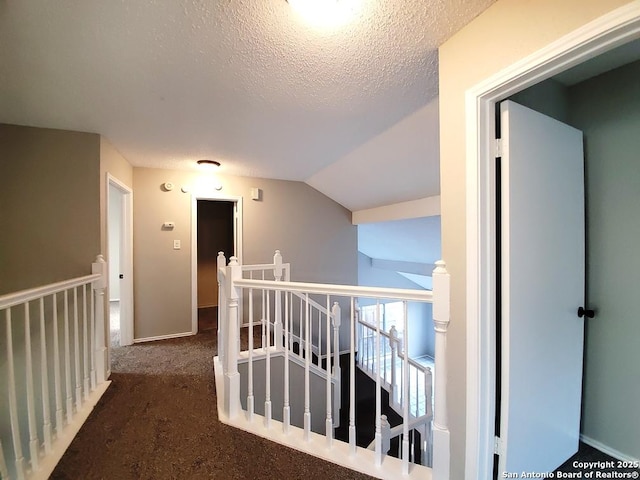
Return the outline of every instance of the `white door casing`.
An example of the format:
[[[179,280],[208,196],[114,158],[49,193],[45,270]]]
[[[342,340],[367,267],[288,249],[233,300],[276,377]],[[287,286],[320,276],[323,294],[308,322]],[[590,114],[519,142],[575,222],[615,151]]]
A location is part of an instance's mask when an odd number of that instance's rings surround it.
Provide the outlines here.
[[[467,176],[466,215],[466,301],[467,375],[466,398],[465,479],[492,478],[494,442],[495,394],[495,243],[494,239],[495,213],[495,174],[494,169],[495,103],[569,68],[618,46],[637,39],[640,34],[640,2],[635,1],[614,10],[572,32],[474,86],[466,92],[466,172]]]
[[[499,479],[506,473],[553,471],[578,450],[580,424],[584,321],[576,315],[584,300],[585,270],[584,164],[582,132],[551,118],[510,101],[501,103],[502,160],[501,165],[501,284],[502,364],[500,435],[502,448],[499,465]]]
[[[228,196],[205,192],[196,192],[192,193],[191,212],[191,277],[192,307],[192,334],[196,334],[198,330],[197,274],[197,200],[224,201],[232,202],[234,205],[233,215],[234,251],[239,263],[242,264],[243,240],[243,215],[242,196]],[[241,302],[239,312],[242,316],[242,304]]]
[[[109,221],[110,189],[117,189],[122,196],[122,210],[119,216],[120,224],[120,273],[124,276],[120,281],[120,345],[133,345],[134,330],[133,319],[133,304],[134,300],[133,293],[133,193],[130,188],[108,173],[106,177],[107,233],[107,253],[110,249],[108,232],[110,228]]]

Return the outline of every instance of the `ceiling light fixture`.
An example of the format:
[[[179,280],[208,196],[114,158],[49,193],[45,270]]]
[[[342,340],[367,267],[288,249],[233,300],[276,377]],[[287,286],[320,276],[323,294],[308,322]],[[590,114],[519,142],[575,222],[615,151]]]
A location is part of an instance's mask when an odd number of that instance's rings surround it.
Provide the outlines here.
[[[309,24],[318,28],[329,29],[343,26],[354,18],[363,0],[286,0],[297,13]]]
[[[202,159],[197,161],[197,164],[204,169],[213,171],[217,169],[221,166],[220,162],[214,160]]]

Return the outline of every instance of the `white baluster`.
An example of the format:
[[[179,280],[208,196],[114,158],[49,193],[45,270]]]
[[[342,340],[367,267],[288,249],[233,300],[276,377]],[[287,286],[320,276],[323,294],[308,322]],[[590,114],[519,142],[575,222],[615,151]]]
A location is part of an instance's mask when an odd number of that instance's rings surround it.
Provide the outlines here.
[[[10,419],[16,471],[19,480],[25,479],[25,470],[20,431],[17,408],[17,400],[14,363],[12,329],[11,308],[6,308],[6,328],[7,350],[7,359],[8,379],[9,383],[8,388]]]
[[[53,351],[54,373],[54,389],[56,418],[56,432],[59,438],[62,433],[63,425],[63,409],[62,394],[61,379],[60,356],[59,345],[58,322],[58,315],[57,294],[54,293],[52,297],[53,307]]]
[[[326,301],[326,308],[327,312],[326,317],[326,345],[327,343],[326,352],[326,410],[325,433],[328,447],[332,446],[333,436],[332,404],[332,394],[331,387],[332,383],[331,372],[331,324],[329,316],[331,309],[330,296],[327,294]]]
[[[80,357],[81,353],[79,339],[79,319],[77,295],[77,287],[73,288],[74,310],[74,355],[75,387],[76,409],[78,411],[80,410],[82,403],[82,382],[80,366]]]
[[[44,315],[44,297],[39,298],[40,328],[40,338],[41,342],[40,346],[41,366],[41,378],[42,400],[43,422],[43,436],[45,453],[48,454],[51,452],[51,434],[52,436],[51,426],[48,375],[48,368],[46,342],[45,313]]]
[[[83,338],[82,342],[83,346],[83,362],[84,384],[83,383],[84,391],[84,397],[85,401],[88,399],[90,391],[89,390],[90,385],[89,370],[89,358],[88,333],[87,304],[87,285],[82,285],[83,323]]]
[[[253,361],[253,351],[254,347],[253,336],[254,325],[253,320],[254,320],[253,311],[253,291],[252,287],[249,291],[249,322],[248,345],[249,356],[248,367],[248,381],[247,408],[247,413],[249,421],[253,419],[255,409],[254,402]]]
[[[267,325],[266,324],[266,297],[265,299],[266,292],[263,287],[262,291],[262,309],[261,313],[262,335],[262,348],[264,349],[267,343],[267,339],[268,337],[266,329]],[[262,280],[265,281],[265,273],[263,269],[262,274]]]
[[[90,300],[89,321],[90,325],[89,340],[90,371],[91,385],[91,391],[95,390],[97,384],[96,371],[96,366],[95,353],[94,342],[96,331],[95,324],[96,320],[95,313],[95,301],[94,296],[92,291],[90,291]]]
[[[333,378],[335,379],[334,394],[334,404],[339,412],[334,412],[334,427],[339,427],[340,423],[339,407],[341,404],[341,375],[340,358],[339,335],[339,331],[341,324],[341,309],[338,302],[334,302],[332,309],[333,329],[334,360],[333,365]]]
[[[379,300],[377,300],[376,309],[376,317],[375,358],[376,402],[376,410],[375,441],[375,465],[380,466],[382,462],[382,450],[381,419],[381,396],[380,373],[379,363],[380,361],[380,310],[380,305]]]
[[[278,350],[282,346],[282,322],[281,299],[281,295],[279,291],[274,291],[275,300],[274,301],[275,310],[274,327],[274,344]],[[274,257],[274,278],[276,282],[282,281],[284,270],[282,263],[282,257],[280,251],[276,249]]]
[[[102,384],[106,379],[108,367],[108,352],[106,343],[105,328],[105,290],[107,282],[106,270],[106,263],[102,255],[98,255],[95,262],[92,265],[92,273],[101,275],[100,279],[94,281],[92,286],[95,300],[94,304],[95,320],[95,334],[94,345],[96,358],[97,384]]]
[[[233,418],[237,416],[240,410],[240,376],[238,370],[238,346],[237,339],[239,335],[239,306],[240,290],[235,284],[236,280],[241,279],[242,273],[236,257],[231,257],[227,270],[226,279],[227,279],[226,290],[228,294],[227,337],[226,350],[225,381],[225,395],[224,408],[229,418]]]
[[[217,257],[217,263],[218,301],[218,323],[217,327],[218,337],[218,356],[220,361],[224,366],[225,362],[225,344],[227,319],[225,318],[226,312],[226,305],[227,295],[225,291],[225,287],[224,278],[222,273],[226,267],[226,259],[224,255],[224,252],[220,251]]]
[[[355,359],[355,338],[356,316],[356,309],[354,297],[351,297],[350,308],[350,366],[349,373],[350,377],[349,382],[350,399],[349,404],[349,437],[350,451],[352,455],[355,455],[357,450],[356,441],[355,412]]]
[[[448,428],[446,397],[447,362],[446,353],[446,338],[450,317],[449,313],[450,307],[450,292],[449,277],[443,261],[437,261],[433,276],[433,317],[435,328],[435,402],[433,428],[433,439],[434,449],[433,464],[434,480],[448,479],[450,468],[450,434]]]
[[[309,348],[310,336],[309,300],[309,296],[308,292],[305,296],[306,303],[305,308],[305,367],[304,386],[305,390],[304,395],[305,395],[304,406],[304,438],[308,441],[310,440],[311,426],[310,398],[310,385],[309,387],[310,377],[309,373],[310,367],[310,361],[311,353]]]
[[[266,311],[267,319],[266,317],[267,331],[267,341],[265,365],[265,407],[264,424],[267,429],[271,426],[272,413],[271,390],[271,351],[270,346],[271,342],[270,337],[271,328],[270,307],[270,292],[267,290],[266,306],[267,310]]]
[[[39,468],[39,463],[38,440],[35,413],[33,369],[32,357],[30,309],[28,301],[24,305],[24,312],[25,316],[24,320],[25,332],[25,360],[26,380],[27,412],[29,436],[29,445],[31,466],[34,471]]]
[[[398,333],[395,325],[391,327],[389,334],[389,344],[391,351],[391,369],[390,390],[389,394],[390,398],[392,404],[397,404],[397,400],[398,394],[396,387],[397,378],[396,377],[397,373],[396,372],[396,357],[398,352],[397,349],[398,342],[397,341],[398,337]]]
[[[285,357],[284,370],[283,419],[283,431],[285,434],[289,433],[290,421],[290,399],[289,370],[289,354],[291,346],[291,341],[289,333],[290,323],[289,307],[290,303],[288,294],[285,294],[284,331],[284,345]]]
[[[402,405],[403,409],[403,429],[402,452],[402,464],[403,474],[408,474],[409,468],[409,457],[410,453],[409,442],[409,429],[408,427],[410,419],[409,414],[409,406],[410,400],[409,391],[409,370],[410,366],[409,361],[409,354],[407,346],[407,342],[403,342],[404,351],[402,372],[403,374],[402,388],[403,387],[402,395],[403,399]],[[404,338],[407,338],[408,332],[408,306],[406,300],[403,303],[403,322]]]
[[[299,305],[300,309],[299,316],[299,355],[302,359],[304,354],[305,350],[303,350],[303,336],[303,319],[304,317],[303,302],[301,298],[299,298]],[[304,345],[304,347],[306,350],[306,345]]]
[[[73,410],[71,381],[70,340],[69,325],[68,290],[64,290],[64,363],[65,379],[66,401],[66,419],[68,425],[72,420]]]

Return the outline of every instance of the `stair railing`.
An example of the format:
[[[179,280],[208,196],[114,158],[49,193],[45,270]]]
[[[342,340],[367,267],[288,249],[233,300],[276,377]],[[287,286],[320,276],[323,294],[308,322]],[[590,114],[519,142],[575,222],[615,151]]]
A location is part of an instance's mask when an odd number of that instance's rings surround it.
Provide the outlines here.
[[[384,462],[381,410],[382,374],[379,368],[375,374],[376,390],[376,419],[373,457],[370,462],[362,461],[368,451],[356,445],[355,405],[356,303],[358,298],[400,301],[404,304],[404,330],[408,335],[407,302],[433,303],[433,316],[435,328],[435,400],[433,410],[433,479],[442,480],[449,478],[449,435],[446,412],[446,335],[449,319],[449,276],[442,262],[438,262],[433,274],[433,291],[379,288],[243,278],[242,267],[233,256],[219,277],[226,300],[219,321],[224,338],[222,344],[225,350],[215,361],[219,399],[219,414],[222,421],[267,437],[284,444],[373,475],[393,478],[425,466],[410,465],[409,431],[416,418],[409,414],[409,373],[412,365],[407,355],[396,355],[403,363],[400,400],[403,412],[402,437],[402,460],[386,458]],[[325,339],[337,338],[343,325],[342,334],[347,337],[349,362],[348,443],[334,442],[335,400],[333,396],[335,381],[329,373],[332,357],[338,366],[336,341],[325,341],[326,372],[324,413],[311,411],[311,298],[330,312],[335,309],[335,322],[327,321],[322,327]],[[239,304],[244,292],[265,291],[265,308],[258,316],[265,316],[268,325],[282,324],[282,336],[276,336],[277,342],[263,344],[261,361],[267,363],[264,372],[265,400],[264,415],[254,414],[253,409],[252,372],[248,377],[246,409],[243,416],[238,361],[240,357],[240,329]],[[294,354],[291,331],[296,328],[306,351],[303,360],[303,386],[296,392],[292,392],[290,382]],[[285,360],[275,380],[284,379],[283,392],[271,391],[272,380],[270,362],[274,355]],[[383,353],[382,321],[378,315],[374,328],[376,334],[372,348],[379,364]],[[291,298],[304,298],[302,318],[294,318]],[[281,397],[282,409],[274,419],[272,392]],[[252,331],[248,336],[249,370],[257,359],[251,347]],[[317,423],[318,415],[324,420],[324,433],[312,428],[312,419]],[[300,425],[292,421],[294,407],[299,409],[302,419]],[[247,307],[249,324],[256,313],[249,299]],[[324,436],[325,448],[318,449],[318,435]],[[343,310],[347,312],[348,321],[340,322]],[[348,308],[334,309],[335,301]],[[262,418],[258,426],[255,417]],[[285,343],[280,348],[280,337]],[[303,327],[300,335],[299,322]]]
[[[106,381],[108,365],[105,325],[105,310],[106,264],[101,255],[92,266],[92,274],[40,287],[0,296],[0,323],[4,324],[5,335],[0,337],[0,351],[6,352],[6,358],[0,361],[0,445],[0,479],[15,479],[48,478],[55,466],[110,382]]]

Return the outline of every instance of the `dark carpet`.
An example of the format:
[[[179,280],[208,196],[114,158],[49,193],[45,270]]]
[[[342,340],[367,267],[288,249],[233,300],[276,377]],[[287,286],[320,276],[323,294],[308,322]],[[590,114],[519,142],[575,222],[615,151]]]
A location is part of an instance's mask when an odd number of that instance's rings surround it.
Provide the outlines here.
[[[215,385],[212,367],[212,358],[216,352],[215,328],[201,325],[201,333],[195,336],[113,348],[112,353],[112,383],[59,463],[51,477],[58,480],[125,479],[323,479],[367,479],[371,477],[338,466],[222,424],[217,418]]]

